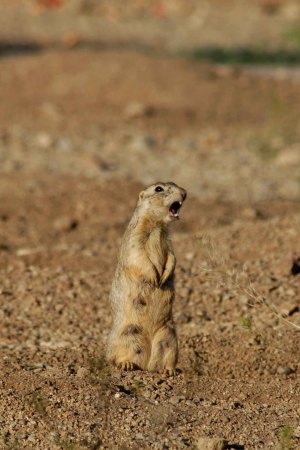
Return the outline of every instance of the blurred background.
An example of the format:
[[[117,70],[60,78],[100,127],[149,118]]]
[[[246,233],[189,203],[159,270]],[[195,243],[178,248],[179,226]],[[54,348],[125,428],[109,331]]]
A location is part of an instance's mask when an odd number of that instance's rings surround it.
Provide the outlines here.
[[[159,179],[171,179],[183,185],[200,200],[250,203],[271,200],[298,201],[300,194],[299,103],[300,73],[300,2],[292,0],[189,0],[22,0],[1,0],[0,29],[0,102],[0,171],[6,173],[44,170],[61,174],[87,176],[101,182],[117,178],[148,184]]]

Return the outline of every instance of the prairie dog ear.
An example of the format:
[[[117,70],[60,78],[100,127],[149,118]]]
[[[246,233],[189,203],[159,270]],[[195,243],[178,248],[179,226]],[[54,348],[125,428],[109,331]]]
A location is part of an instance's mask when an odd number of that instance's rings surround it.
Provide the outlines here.
[[[145,197],[146,192],[144,190],[140,192],[139,196],[139,200],[143,200]]]

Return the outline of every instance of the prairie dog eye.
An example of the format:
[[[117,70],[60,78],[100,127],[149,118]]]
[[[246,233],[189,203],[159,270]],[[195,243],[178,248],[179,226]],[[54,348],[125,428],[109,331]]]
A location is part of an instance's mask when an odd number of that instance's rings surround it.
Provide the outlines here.
[[[156,192],[161,192],[165,190],[161,187],[161,186],[157,186],[155,189]]]

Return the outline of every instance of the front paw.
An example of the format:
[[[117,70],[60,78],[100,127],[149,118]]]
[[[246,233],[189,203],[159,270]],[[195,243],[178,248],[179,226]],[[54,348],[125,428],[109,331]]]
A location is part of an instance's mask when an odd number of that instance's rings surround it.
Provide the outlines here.
[[[164,273],[161,278],[159,283],[159,287],[162,287],[167,281],[169,277],[169,274],[165,273]]]
[[[153,287],[159,287],[160,285],[159,278],[157,273],[154,273],[149,276],[145,277],[143,277],[143,282]]]

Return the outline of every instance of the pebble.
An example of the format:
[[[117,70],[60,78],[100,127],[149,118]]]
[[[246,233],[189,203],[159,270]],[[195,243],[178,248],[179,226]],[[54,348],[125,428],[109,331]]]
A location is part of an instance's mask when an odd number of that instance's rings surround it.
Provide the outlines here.
[[[205,438],[199,438],[194,447],[198,450],[224,450],[228,446],[227,441],[221,438],[209,438],[203,437]]]
[[[130,150],[136,152],[142,152],[150,150],[154,148],[157,144],[155,138],[149,135],[140,135],[142,136],[138,136],[133,139],[132,140],[130,144]]]
[[[72,145],[69,139],[67,138],[59,138],[56,143],[56,148],[60,151],[69,153],[72,149]]]
[[[294,295],[296,294],[295,290],[290,288],[291,289],[287,289],[286,291],[286,295],[290,297],[296,296]]]
[[[188,261],[192,261],[195,257],[195,253],[193,252],[189,252],[185,254],[185,259]]]
[[[251,207],[246,207],[241,210],[241,216],[245,219],[255,219],[257,215],[257,213],[255,209]]]
[[[174,405],[177,405],[180,401],[185,400],[185,397],[183,396],[175,396],[177,395],[170,397],[169,402]]]
[[[144,440],[144,434],[142,433],[137,433],[135,437],[136,437],[137,440]]]
[[[295,373],[295,369],[292,368],[287,366],[278,366],[277,370],[277,374],[281,375],[285,375],[287,376],[291,374]]]
[[[36,142],[39,147],[45,149],[49,148],[52,145],[53,141],[51,136],[45,133],[39,133],[36,137]]]
[[[153,113],[153,108],[150,107],[150,106],[143,103],[137,102],[132,102],[127,105],[124,112],[124,115],[126,119],[130,120],[138,118],[145,116],[150,115]]]
[[[186,403],[187,406],[195,406],[195,405],[191,400],[187,400]]]
[[[89,373],[88,369],[84,367],[80,367],[77,371],[76,375],[80,378],[84,378],[87,377],[88,373]]]
[[[55,230],[61,232],[66,231],[70,231],[76,229],[78,225],[78,221],[72,217],[64,216],[58,218],[54,221],[53,226]]]
[[[300,160],[300,156],[298,147],[294,149],[286,150],[279,154],[279,155],[276,160],[277,165],[281,167],[292,166],[299,164]]]

